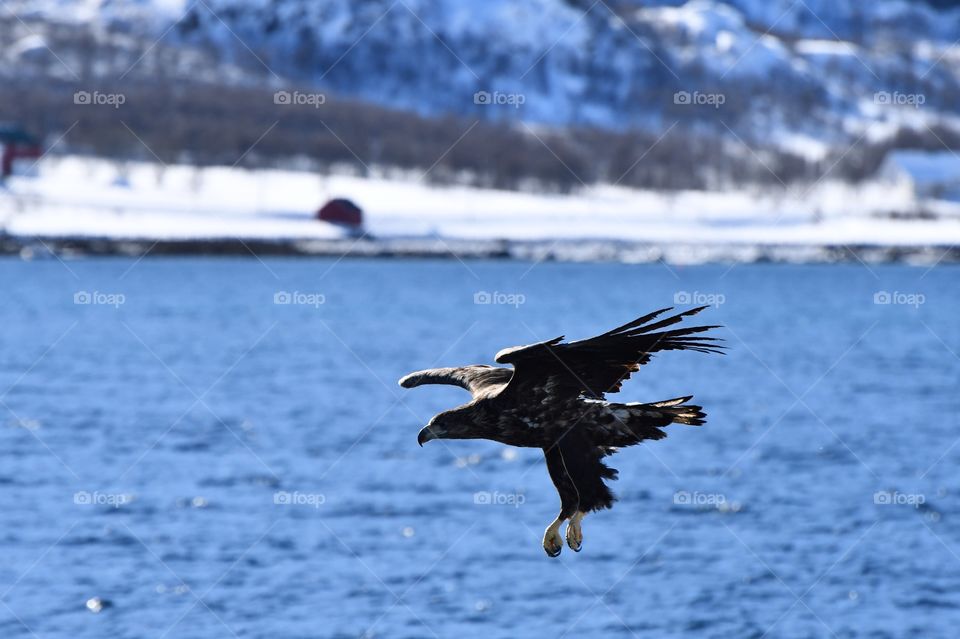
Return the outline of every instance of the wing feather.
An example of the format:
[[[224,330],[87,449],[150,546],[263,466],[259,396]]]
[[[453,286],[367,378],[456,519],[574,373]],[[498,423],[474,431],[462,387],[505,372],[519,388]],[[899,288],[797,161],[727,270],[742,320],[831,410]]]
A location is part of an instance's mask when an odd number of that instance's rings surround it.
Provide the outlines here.
[[[722,339],[697,335],[720,326],[710,325],[660,330],[677,324],[684,319],[705,310],[705,305],[652,322],[673,308],[660,309],[598,336],[562,344],[562,337],[533,344],[505,349],[499,352],[495,358],[498,363],[511,363],[516,370],[507,391],[529,390],[533,386],[549,387],[551,392],[574,396],[581,395],[600,399],[607,393],[617,392],[627,378],[650,360],[653,353],[669,350],[688,350],[707,353],[723,353],[724,346],[718,344]]]
[[[514,371],[508,368],[479,365],[470,365],[456,368],[438,368],[419,371],[408,374],[399,380],[399,385],[405,388],[411,388],[426,384],[455,385],[469,391],[475,397],[507,383],[513,375]]]

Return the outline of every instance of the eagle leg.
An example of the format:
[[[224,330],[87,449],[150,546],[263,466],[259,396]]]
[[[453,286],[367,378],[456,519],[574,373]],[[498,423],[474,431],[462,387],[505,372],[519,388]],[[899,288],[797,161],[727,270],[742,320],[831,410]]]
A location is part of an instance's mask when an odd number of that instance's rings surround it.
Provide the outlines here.
[[[578,510],[570,519],[566,531],[566,542],[569,547],[576,552],[580,552],[582,546],[583,538],[581,522],[586,513]]]
[[[551,557],[556,557],[560,555],[563,545],[563,539],[559,530],[562,524],[567,518],[561,513],[547,528],[544,534],[543,541],[543,547],[547,555]]]

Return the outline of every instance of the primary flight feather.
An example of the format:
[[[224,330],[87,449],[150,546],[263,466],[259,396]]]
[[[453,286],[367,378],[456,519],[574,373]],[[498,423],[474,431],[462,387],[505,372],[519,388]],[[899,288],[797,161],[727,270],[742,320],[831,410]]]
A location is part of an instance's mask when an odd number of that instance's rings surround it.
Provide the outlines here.
[[[579,551],[582,544],[581,519],[589,512],[611,507],[615,498],[603,479],[616,479],[617,471],[606,466],[601,459],[621,447],[667,436],[662,428],[672,423],[699,425],[705,422],[701,407],[687,403],[692,396],[651,403],[615,403],[606,400],[606,394],[618,392],[624,380],[649,362],[653,353],[668,350],[689,350],[708,353],[723,353],[718,338],[698,335],[719,326],[670,327],[707,308],[701,307],[657,320],[672,308],[658,310],[594,338],[565,343],[563,336],[530,345],[507,348],[496,354],[495,361],[513,368],[474,365],[418,371],[403,377],[399,382],[404,389],[426,384],[458,385],[473,394],[471,402],[436,415],[418,434],[419,445],[434,439],[488,439],[515,446],[542,448],[547,467],[561,500],[561,511],[544,533],[543,548],[552,558],[560,554],[563,543],[559,530],[563,522],[569,520],[565,539],[572,550]]]

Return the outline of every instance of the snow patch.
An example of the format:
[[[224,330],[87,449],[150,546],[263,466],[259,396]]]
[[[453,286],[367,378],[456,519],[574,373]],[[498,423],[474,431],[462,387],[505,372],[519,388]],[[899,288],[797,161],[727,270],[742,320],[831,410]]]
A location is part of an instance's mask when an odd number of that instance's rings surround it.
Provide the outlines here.
[[[232,238],[327,240],[346,237],[341,228],[315,220],[314,211],[332,197],[349,197],[364,209],[367,232],[378,238],[444,238],[469,240],[566,241],[575,240],[620,241],[667,245],[829,245],[833,244],[936,245],[960,243],[960,221],[954,216],[930,220],[890,219],[889,213],[915,211],[914,193],[902,183],[876,182],[858,187],[827,181],[805,190],[754,192],[745,190],[718,192],[688,191],[665,193],[605,185],[593,186],[569,196],[486,190],[463,186],[437,187],[418,182],[283,170],[252,171],[227,167],[200,168],[139,163],[120,164],[104,160],[71,156],[41,161],[37,177],[12,177],[0,194],[0,223],[9,234],[20,235],[161,239]]]

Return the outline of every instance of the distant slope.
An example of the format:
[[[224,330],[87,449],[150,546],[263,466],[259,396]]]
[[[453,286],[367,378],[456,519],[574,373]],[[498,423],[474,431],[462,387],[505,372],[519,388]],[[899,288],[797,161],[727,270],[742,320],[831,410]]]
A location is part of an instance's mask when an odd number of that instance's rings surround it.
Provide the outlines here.
[[[486,118],[522,119],[561,125],[582,124],[616,128],[659,127],[676,120],[701,120],[717,127],[720,118],[734,130],[752,128],[768,135],[787,131],[829,141],[860,135],[869,121],[936,119],[943,113],[955,115],[960,94],[960,55],[952,45],[960,31],[960,11],[900,0],[749,0],[670,2],[559,0],[283,0],[209,0],[203,3],[169,0],[114,3],[103,0],[77,4],[73,16],[95,19],[115,29],[144,32],[215,53],[222,60],[269,78],[291,78],[380,104],[432,113],[451,112]],[[720,108],[674,103],[675,92],[724,95]],[[18,3],[23,9],[54,13],[60,2],[36,0]],[[885,91],[908,112],[899,113],[874,95]],[[922,96],[922,109],[913,108],[915,100],[893,96]],[[491,94],[488,103],[473,98],[481,90]]]
[[[121,84],[132,80],[210,82],[276,86],[292,84],[434,117],[453,113],[466,119],[643,131],[656,138],[673,130],[718,138],[766,164],[763,148],[776,147],[829,167],[853,147],[900,136],[898,144],[934,147],[955,145],[960,99],[960,54],[953,43],[960,32],[960,11],[953,2],[908,2],[900,0],[694,0],[687,2],[620,0],[314,0],[140,0],[132,3],[107,0],[6,0],[11,13],[0,22],[11,43],[0,65],[0,74],[20,79],[37,74],[74,82],[98,78]]]

